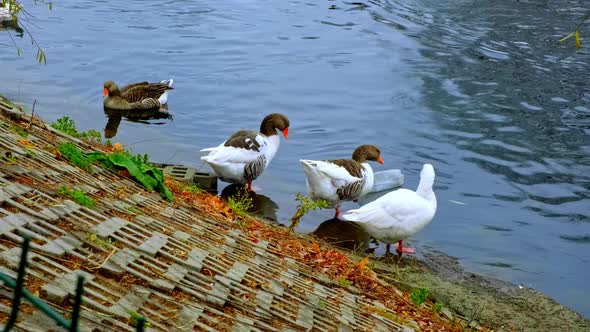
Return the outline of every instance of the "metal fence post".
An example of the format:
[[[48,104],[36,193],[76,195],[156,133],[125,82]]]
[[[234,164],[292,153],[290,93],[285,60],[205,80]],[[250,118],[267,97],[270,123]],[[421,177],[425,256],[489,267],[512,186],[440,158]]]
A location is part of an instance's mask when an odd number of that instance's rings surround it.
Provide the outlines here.
[[[145,321],[145,317],[141,316],[137,318],[136,325],[136,332],[143,332],[144,330]]]
[[[74,301],[72,314],[69,331],[72,332],[78,332],[78,325],[81,308],[84,283],[84,276],[80,275],[79,277],[78,275],[77,286]]]
[[[11,313],[8,321],[5,326],[4,332],[8,332],[13,326],[16,322],[19,310],[23,288],[25,272],[27,260],[27,254],[29,249],[30,239],[28,236],[23,236],[23,243],[21,253],[21,258],[18,269],[18,273],[15,287]]]

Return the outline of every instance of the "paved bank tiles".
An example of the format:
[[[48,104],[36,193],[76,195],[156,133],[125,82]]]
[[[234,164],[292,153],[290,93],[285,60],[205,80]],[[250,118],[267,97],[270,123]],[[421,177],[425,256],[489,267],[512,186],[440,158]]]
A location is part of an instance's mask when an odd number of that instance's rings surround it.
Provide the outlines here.
[[[326,331],[411,331],[408,327],[363,309],[378,306],[382,312],[388,312],[381,304],[368,302],[351,288],[344,288],[296,261],[275,255],[273,245],[265,241],[254,243],[245,239],[241,231],[202,216],[196,208],[164,202],[158,194],[149,194],[134,182],[96,166],[87,173],[57,158],[51,152],[57,142],[71,141],[66,136],[34,126],[26,140],[13,131],[9,121],[0,119],[0,270],[15,277],[19,259],[21,235],[26,234],[32,238],[26,287],[65,314],[69,311],[78,274],[86,275],[86,281],[81,326],[82,331],[132,331],[130,315],[136,313],[147,316],[153,330],[172,331],[298,331],[303,330]],[[38,311],[31,309],[20,313],[18,329],[28,331],[46,331],[56,327]],[[96,205],[92,210],[58,196],[57,191],[60,185],[83,190],[95,199]],[[9,288],[0,286],[0,318],[7,316],[12,295]],[[82,148],[86,144],[73,139]],[[89,240],[89,235],[99,240]]]

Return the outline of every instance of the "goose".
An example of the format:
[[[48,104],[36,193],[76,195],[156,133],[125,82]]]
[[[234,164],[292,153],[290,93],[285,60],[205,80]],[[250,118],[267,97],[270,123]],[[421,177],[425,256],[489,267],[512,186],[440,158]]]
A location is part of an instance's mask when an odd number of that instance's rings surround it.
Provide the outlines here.
[[[389,254],[391,243],[398,243],[397,253],[401,257],[402,253],[415,254],[415,249],[403,246],[403,241],[421,230],[431,222],[436,212],[437,202],[433,189],[435,174],[433,166],[426,163],[421,170],[418,188],[415,192],[407,189],[399,189],[383,196],[372,202],[365,205],[358,209],[350,210],[341,215],[341,219],[357,223],[376,239],[386,243],[386,254]]]
[[[320,161],[312,160],[300,160],[306,179],[306,183],[309,194],[315,200],[321,199],[326,200],[335,208],[335,219],[339,214],[339,207],[342,201],[355,201],[360,197],[368,193],[372,190],[374,182],[374,176],[372,168],[367,161],[376,161],[383,165],[383,161],[379,149],[373,145],[361,145],[355,149],[352,155],[352,159],[344,159]]]
[[[0,1],[0,23],[5,22],[14,21],[12,20],[16,19],[16,14],[23,9],[23,5],[19,3],[15,2],[11,3],[12,2],[7,2],[3,4]]]
[[[164,80],[159,83],[139,82],[127,85],[120,89],[114,81],[110,80],[105,82],[103,93],[104,97],[103,104],[105,108],[113,110],[128,111],[158,112],[162,105],[166,104],[168,95],[167,90],[172,89],[173,79]]]
[[[259,177],[275,155],[278,150],[280,143],[280,139],[276,130],[281,130],[286,140],[288,137],[289,120],[286,116],[278,113],[273,113],[265,117],[261,123],[260,127],[260,131],[248,130],[242,130],[238,131],[217,147],[202,149],[201,152],[210,152],[206,155],[200,158],[212,167],[218,177],[223,181],[231,183],[244,184],[248,184],[248,190],[252,190],[252,181]]]

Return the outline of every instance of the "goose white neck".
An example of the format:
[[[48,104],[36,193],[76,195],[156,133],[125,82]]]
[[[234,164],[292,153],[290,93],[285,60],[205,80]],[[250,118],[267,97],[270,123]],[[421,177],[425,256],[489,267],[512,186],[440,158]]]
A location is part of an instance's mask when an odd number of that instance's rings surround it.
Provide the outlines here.
[[[426,199],[432,201],[436,204],[436,198],[433,191],[433,186],[435,177],[435,173],[433,167],[429,164],[425,164],[420,174],[420,181],[416,193]]]

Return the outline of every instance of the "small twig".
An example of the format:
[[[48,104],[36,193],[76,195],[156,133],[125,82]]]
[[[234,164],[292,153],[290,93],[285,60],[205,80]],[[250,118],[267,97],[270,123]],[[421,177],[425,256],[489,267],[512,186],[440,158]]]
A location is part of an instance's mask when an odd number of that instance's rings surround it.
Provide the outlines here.
[[[32,113],[31,115],[29,124],[25,127],[25,130],[29,130],[31,128],[33,121],[35,113],[36,98],[32,106]]]
[[[94,270],[102,268],[107,262],[114,254],[117,250],[117,248],[114,248],[110,254],[107,257],[100,265],[96,267],[90,268],[90,270]]]

